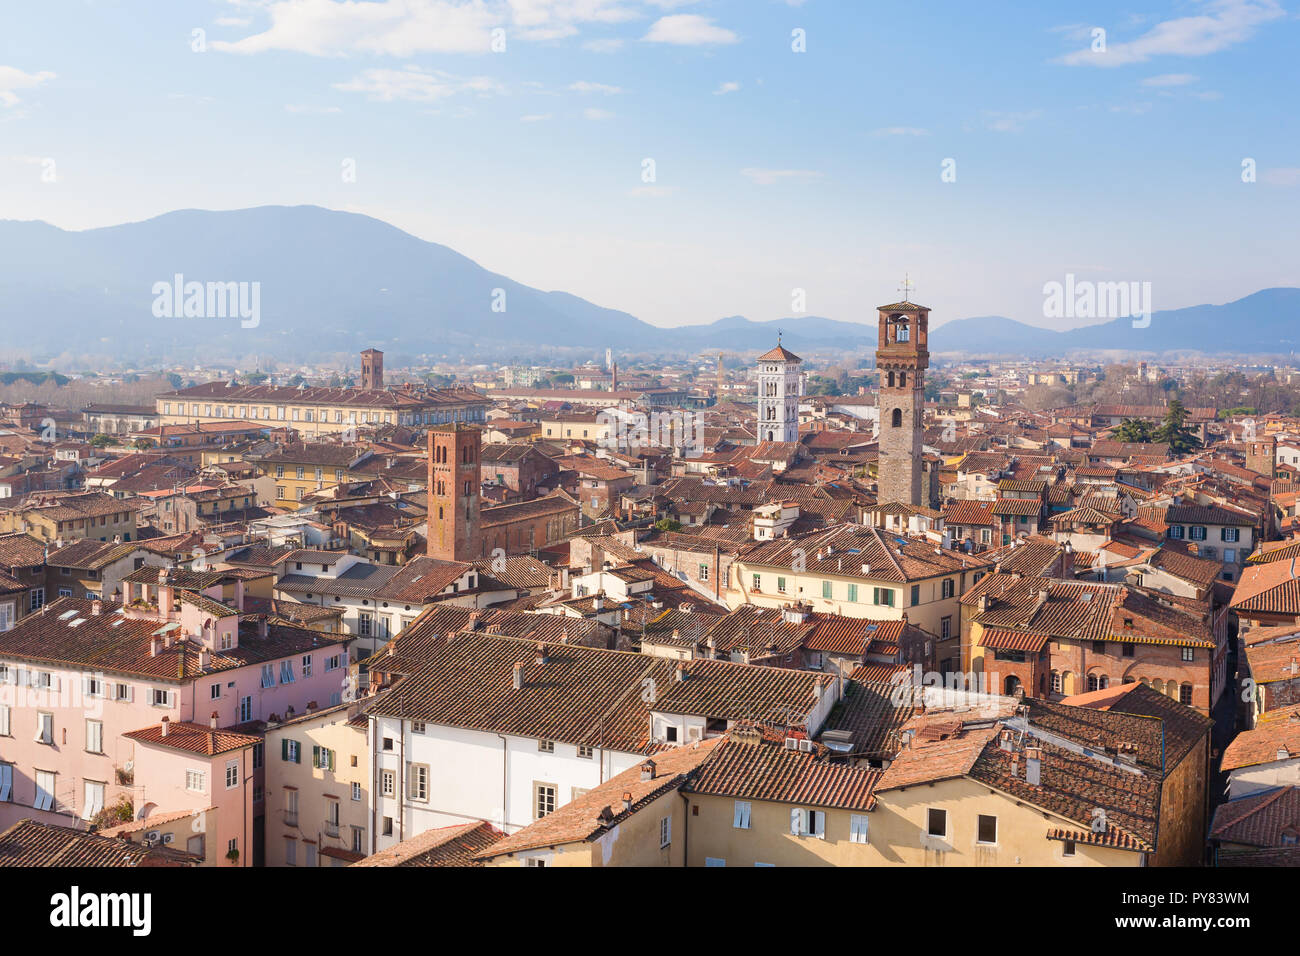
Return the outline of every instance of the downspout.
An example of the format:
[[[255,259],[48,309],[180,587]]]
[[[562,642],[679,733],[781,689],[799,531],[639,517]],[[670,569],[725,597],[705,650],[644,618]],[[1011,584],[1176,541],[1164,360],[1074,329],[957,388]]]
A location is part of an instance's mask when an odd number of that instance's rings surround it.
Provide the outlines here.
[[[681,796],[684,802],[683,841],[683,861],[682,865],[684,869],[689,866],[689,830],[690,808],[690,798],[688,793],[683,790],[679,790],[679,796]]]
[[[501,826],[504,833],[507,819],[507,800],[508,752],[508,738],[500,733],[496,735],[502,740],[503,746],[502,781],[502,801]]]
[[[369,715],[368,719],[370,739],[369,744],[369,751],[372,756],[372,774],[370,796],[370,816],[371,824],[370,831],[371,835],[372,855],[377,852],[377,809],[376,804],[378,791],[378,752],[376,747],[378,726],[377,719],[374,715]]]

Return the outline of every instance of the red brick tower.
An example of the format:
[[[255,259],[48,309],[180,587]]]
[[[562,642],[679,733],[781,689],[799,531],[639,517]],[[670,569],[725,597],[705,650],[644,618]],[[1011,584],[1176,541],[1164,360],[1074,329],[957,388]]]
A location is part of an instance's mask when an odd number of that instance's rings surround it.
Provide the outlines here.
[[[384,389],[383,352],[372,348],[361,352],[361,389]]]
[[[428,433],[428,482],[427,486],[428,518],[427,555],[438,559],[460,561],[476,560],[483,557],[480,524],[480,429],[463,424],[434,426]]]

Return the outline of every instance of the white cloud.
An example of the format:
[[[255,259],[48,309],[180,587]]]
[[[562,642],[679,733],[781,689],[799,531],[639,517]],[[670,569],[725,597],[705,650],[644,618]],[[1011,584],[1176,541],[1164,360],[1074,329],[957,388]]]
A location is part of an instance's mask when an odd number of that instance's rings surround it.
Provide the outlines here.
[[[714,95],[723,95],[741,90],[741,83],[733,81],[728,81],[722,83],[718,88],[713,91]]]
[[[594,108],[588,108],[583,111],[584,118],[594,121],[601,121],[613,118],[616,115],[612,112],[607,110]]]
[[[582,48],[591,52],[608,54],[616,52],[624,46],[625,41],[620,38],[604,38],[583,42]]]
[[[552,118],[552,114],[547,113],[545,114],[530,114],[520,117],[520,122],[529,123],[541,122],[550,120]]]
[[[655,22],[643,39],[648,42],[655,42],[691,46],[725,44],[739,43],[739,37],[733,32],[722,27],[714,26],[713,19],[693,14],[677,14],[663,17]]]
[[[569,91],[584,93],[601,93],[607,95],[617,94],[623,92],[620,87],[595,82],[583,81],[577,81],[568,86]]]
[[[1108,44],[1105,52],[1093,52],[1090,46],[1061,57],[1059,62],[1069,65],[1083,65],[1111,67],[1144,62],[1155,56],[1202,56],[1217,52],[1250,39],[1261,24],[1284,17],[1286,13],[1276,0],[1202,0],[1201,6],[1205,12],[1198,15],[1177,18],[1161,22],[1133,41]]]
[[[43,71],[36,73],[27,73],[14,67],[0,66],[0,106],[11,108],[19,104],[20,98],[15,91],[31,89],[56,77],[55,72]]]
[[[1020,132],[1026,123],[1042,118],[1043,110],[1032,110],[1017,112],[985,111],[983,115],[986,128],[998,132]]]
[[[788,180],[804,181],[821,177],[821,171],[788,169],[783,170],[748,167],[741,170],[741,174],[754,183],[760,185],[769,185]]]
[[[889,137],[896,136],[926,136],[930,134],[928,130],[923,128],[895,126],[895,127],[880,128],[873,131],[873,135]]]
[[[487,77],[460,78],[443,71],[427,71],[412,66],[402,69],[385,69],[379,68],[366,70],[347,82],[334,84],[334,88],[341,91],[366,93],[371,100],[382,101],[402,100],[424,102],[443,100],[460,93],[487,95],[504,92],[504,88],[498,82]]]
[[[1189,85],[1197,81],[1197,75],[1182,73],[1172,73],[1153,76],[1142,80],[1142,85],[1150,87],[1172,87]]]
[[[272,24],[264,31],[233,42],[213,41],[212,48],[226,52],[252,54],[281,49],[318,56],[341,56],[356,52],[404,57],[431,52],[486,52],[490,49],[491,29],[506,22],[502,12],[482,0],[458,3],[447,0],[380,0],[373,2],[322,0],[273,0],[266,8]]]

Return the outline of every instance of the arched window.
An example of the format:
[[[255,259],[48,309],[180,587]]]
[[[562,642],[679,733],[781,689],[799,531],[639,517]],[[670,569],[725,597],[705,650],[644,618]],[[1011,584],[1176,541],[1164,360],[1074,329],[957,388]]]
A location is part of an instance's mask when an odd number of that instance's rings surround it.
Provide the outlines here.
[[[907,381],[906,372],[899,372],[899,387],[906,387]]]
[[[909,325],[905,322],[898,324],[896,341],[901,342],[908,342],[910,339],[910,334]]]
[[[891,426],[896,428],[901,427],[902,421],[902,410],[896,407],[892,412],[891,419]]]
[[[888,387],[893,387],[895,384],[895,373],[891,370],[887,375],[887,383]]]

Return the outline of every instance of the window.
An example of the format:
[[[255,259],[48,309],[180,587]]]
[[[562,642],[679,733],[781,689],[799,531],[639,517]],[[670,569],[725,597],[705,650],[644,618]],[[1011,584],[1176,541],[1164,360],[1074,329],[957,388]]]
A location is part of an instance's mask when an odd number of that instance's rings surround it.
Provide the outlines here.
[[[40,810],[50,810],[54,807],[55,773],[37,770],[36,775],[36,790],[33,808]]]
[[[382,820],[382,834],[386,836],[391,836],[393,833],[393,821],[391,817],[385,816]]]
[[[1074,840],[1065,840],[1063,843],[1063,848],[1062,855],[1065,857],[1074,857],[1076,854],[1076,844]]]
[[[829,600],[833,597],[832,586],[832,582],[828,580],[822,582],[822,598]]]
[[[383,770],[381,773],[381,794],[385,797],[393,797],[395,794],[395,773],[390,770]]]
[[[1181,660],[1184,662],[1190,662],[1194,661],[1194,649],[1190,647],[1181,648]]]
[[[955,583],[953,579],[946,579],[942,581],[941,590],[941,596],[945,599],[953,597],[955,592]]]
[[[535,819],[541,819],[553,812],[556,808],[557,787],[553,784],[545,783],[534,783],[535,803]]]
[[[1184,539],[1184,527],[1180,525],[1171,525],[1168,529],[1168,537],[1172,539]]]
[[[202,771],[189,769],[191,770],[186,770],[185,779],[185,786],[186,790],[194,792],[206,792],[206,774]]]
[[[301,763],[300,745],[298,741],[286,738],[282,740],[282,761],[286,762]]]
[[[660,821],[660,848],[662,849],[669,846],[671,842],[671,817],[663,817]]]
[[[0,736],[11,736],[10,713],[10,708],[6,703],[0,706]]]
[[[353,782],[351,785],[351,799],[354,801],[362,801],[362,785],[358,782]]]
[[[409,778],[410,796],[413,801],[427,802],[429,798],[429,765],[417,764],[411,764]]]
[[[245,696],[240,699],[240,722],[246,722],[252,720],[252,700],[251,696]]]
[[[913,607],[920,603],[920,585],[912,585],[910,591],[910,603]]]
[[[531,868],[544,868],[546,864],[545,860],[537,857],[530,857],[525,859],[524,866]]]
[[[339,832],[340,814],[340,805],[338,800],[334,799],[326,799],[326,831],[329,836],[338,836]]]
[[[30,591],[30,600],[29,611],[35,611],[41,608],[45,603],[44,588],[35,588]]]
[[[280,683],[283,684],[291,683],[295,680],[292,666],[292,662],[288,660],[283,660],[280,665]]]
[[[778,592],[782,593],[786,593],[786,578],[782,576],[778,576],[777,581],[777,588]]]
[[[312,676],[312,657],[309,653],[301,658],[301,672],[304,679],[308,678]]]
[[[929,836],[942,838],[947,836],[947,811],[943,809],[930,808],[927,812],[927,832]]]
[[[0,763],[0,802],[7,802],[11,800],[12,794],[12,776],[13,768],[12,764],[4,763]]]
[[[264,765],[264,743],[260,742],[253,745],[252,750],[252,767],[254,770],[259,769]]]
[[[979,814],[977,822],[977,842],[981,844],[997,844],[997,817],[992,815]]]
[[[588,745],[579,745],[577,749],[577,756],[582,759],[592,759],[594,754],[594,750],[592,746]]]
[[[363,853],[363,846],[364,828],[354,826],[350,828],[351,830],[351,848],[354,853]]]
[[[894,606],[894,590],[887,588],[878,588],[873,588],[873,604],[880,606]]]
[[[868,843],[869,817],[865,814],[852,814],[850,818],[850,841],[853,843],[864,844]]]
[[[1123,657],[1133,657],[1135,654],[1135,644],[1131,642],[1124,642],[1121,646],[1121,652]]]
[[[238,787],[239,783],[239,764],[238,760],[231,760],[226,762],[225,773],[225,781],[226,789],[233,789]]]
[[[747,801],[735,801],[733,808],[733,827],[739,829],[749,829],[750,825],[752,805]]]
[[[260,686],[265,689],[274,686],[275,682],[274,668],[273,664],[267,663],[262,666]]]
[[[952,636],[951,631],[952,633],[952,616],[946,616],[941,619],[941,639],[946,640]]]
[[[752,574],[752,590],[757,591],[761,590],[761,574]]]
[[[103,754],[103,726],[102,721],[89,719],[85,721],[86,729],[86,741],[85,748],[87,752],[98,754]]]
[[[1205,526],[1190,526],[1190,539],[1194,541],[1204,541],[1207,537],[1207,530]]]
[[[554,742],[550,740],[538,740],[538,752],[554,754]]]
[[[698,566],[698,574],[697,576],[700,581],[708,582],[709,578],[709,567],[707,563],[700,563]]]
[[[372,636],[373,630],[373,620],[372,615],[368,612],[359,612],[358,617],[358,632],[359,636],[367,637]]]
[[[1237,528],[1228,528],[1226,527],[1221,529],[1221,540],[1225,542],[1238,542],[1240,539],[1240,530]]]
[[[37,713],[37,725],[35,737],[36,742],[49,745],[53,745],[54,741],[53,728],[53,715],[49,713]]]
[[[849,583],[847,587],[847,600],[850,602],[854,602],[858,601],[858,584]]]
[[[285,837],[285,862],[287,866],[297,866],[297,839],[293,837]]]
[[[84,795],[82,815],[83,820],[91,820],[103,810],[105,797],[105,783],[87,780],[84,783]]]
[[[1180,702],[1188,706],[1192,705],[1193,697],[1193,688],[1191,684],[1185,684],[1180,685],[1179,692],[1179,698]]]
[[[332,771],[335,769],[335,752],[331,749],[318,746],[313,746],[313,768]]]
[[[820,839],[824,839],[825,813],[821,811],[792,808],[791,813],[791,834],[799,836],[810,836]]]

